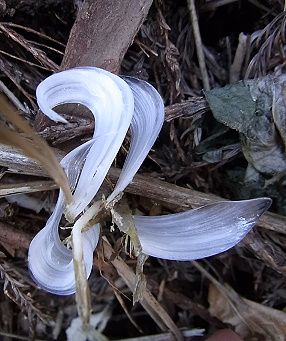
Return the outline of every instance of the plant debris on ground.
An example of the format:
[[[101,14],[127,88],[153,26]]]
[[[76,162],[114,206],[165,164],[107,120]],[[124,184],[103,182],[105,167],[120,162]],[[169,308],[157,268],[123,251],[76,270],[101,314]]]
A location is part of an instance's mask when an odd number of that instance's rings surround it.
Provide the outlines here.
[[[273,202],[268,220],[253,230],[237,247],[219,255],[195,262],[177,262],[148,258],[144,266],[147,290],[147,308],[139,303],[133,304],[132,285],[125,284],[136,274],[136,259],[125,252],[122,234],[118,231],[111,232],[109,222],[104,227],[104,232],[114,251],[105,251],[103,243],[94,256],[94,268],[89,281],[91,291],[92,326],[97,328],[98,338],[114,340],[149,336],[148,340],[171,339],[168,329],[182,331],[186,340],[202,340],[219,329],[231,328],[246,340],[284,340],[286,333],[286,246],[285,216],[286,212],[286,95],[285,88],[286,14],[283,0],[197,1],[195,10],[199,24],[199,45],[191,1],[154,0],[147,17],[122,61],[120,73],[147,80],[159,91],[164,100],[166,117],[164,126],[140,173],[185,188],[205,193],[211,201],[212,195],[233,200],[270,196]],[[73,296],[62,297],[49,294],[39,289],[30,277],[27,267],[27,248],[32,238],[44,225],[53,209],[57,195],[57,186],[39,171],[23,173],[12,171],[3,165],[0,169],[0,269],[2,290],[0,294],[0,338],[4,340],[18,339],[64,340],[76,332],[78,327],[76,303]],[[94,124],[86,117],[70,119],[67,126],[43,125],[36,118],[38,110],[35,95],[36,86],[50,74],[59,70],[71,29],[83,2],[79,0],[19,1],[1,0],[0,5],[0,92],[0,111],[4,108],[7,99],[50,145],[59,150],[69,151],[77,144],[87,140],[93,132]],[[138,195],[127,193],[126,198],[132,211],[153,215],[185,210],[175,198],[169,202],[147,195]],[[127,136],[124,146],[116,159],[116,167],[122,167],[129,141]],[[160,312],[168,328],[154,317],[153,310]],[[1,115],[1,123],[6,126],[11,124]],[[21,138],[26,138],[27,131],[21,131]],[[106,259],[106,252],[110,254],[110,259]]]

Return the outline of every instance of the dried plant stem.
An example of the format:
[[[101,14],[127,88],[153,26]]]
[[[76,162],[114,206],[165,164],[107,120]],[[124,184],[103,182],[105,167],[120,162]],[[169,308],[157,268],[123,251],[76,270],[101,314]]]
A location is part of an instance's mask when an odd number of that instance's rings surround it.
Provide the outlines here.
[[[86,271],[83,256],[82,231],[93,217],[97,216],[101,209],[102,203],[100,202],[95,202],[76,222],[72,230],[72,235],[73,257],[75,274],[76,288],[76,297],[77,307],[78,313],[82,320],[84,329],[88,329],[90,317],[91,309],[91,305],[90,292],[86,274]]]
[[[0,53],[4,55],[9,56],[9,57],[22,62],[25,64],[27,64],[34,67],[47,71],[51,71],[48,68],[34,63],[22,58],[16,56],[6,52],[2,50],[0,50]]]
[[[246,53],[247,41],[247,37],[244,33],[240,33],[239,38],[239,42],[236,51],[235,55],[234,60],[230,68],[230,74],[229,79],[230,83],[234,83],[238,81],[240,79],[242,67],[245,57]]]
[[[9,27],[18,28],[28,32],[32,33],[45,39],[53,42],[63,47],[66,45],[41,32],[39,32],[29,27],[24,26],[10,22],[2,22],[1,24],[6,27]],[[34,1],[33,4],[34,6]]]
[[[180,211],[205,205],[219,201],[227,200],[215,195],[177,186],[154,178],[150,176],[136,175],[130,185],[126,188],[125,192],[146,197],[154,200],[173,210]],[[29,174],[39,176],[48,176],[47,172],[39,166],[36,162],[22,154],[14,148],[5,146],[0,144],[0,166],[6,167],[11,171],[18,173]],[[257,224],[259,227],[285,234],[286,234],[286,217],[274,213],[266,212],[260,219]],[[111,168],[108,174],[108,178],[114,183],[118,179],[121,169]],[[54,149],[56,155],[59,160],[64,157],[64,153]]]
[[[0,31],[4,33],[11,39],[21,46],[33,55],[33,56],[37,61],[43,65],[49,70],[54,72],[58,70],[59,67],[51,60],[45,55],[45,53],[31,45],[27,40],[18,33],[8,26],[8,27],[0,23]]]
[[[41,180],[39,181],[30,181],[18,183],[4,184],[0,184],[0,198],[5,197],[9,195],[21,194],[28,193],[45,191],[50,190],[56,189],[59,187],[51,180]]]
[[[31,339],[31,337],[19,335],[15,334],[2,331],[0,331],[0,335],[5,337],[17,340],[17,339],[20,340],[25,340],[30,341]],[[45,339],[33,338],[34,341],[46,341]]]
[[[193,28],[196,47],[197,55],[199,63],[202,78],[203,84],[205,90],[210,90],[209,78],[208,75],[206,67],[205,58],[203,50],[202,42],[200,32],[198,21],[198,19],[196,11],[195,4],[194,0],[188,0],[188,5],[190,12],[191,20]]]

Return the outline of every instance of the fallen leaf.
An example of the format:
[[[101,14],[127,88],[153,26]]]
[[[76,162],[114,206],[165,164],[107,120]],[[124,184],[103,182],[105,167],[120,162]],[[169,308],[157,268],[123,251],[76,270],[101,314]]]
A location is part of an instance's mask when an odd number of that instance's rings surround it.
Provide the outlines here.
[[[215,118],[220,122],[233,129],[237,130],[240,134],[243,153],[249,164],[256,169],[260,173],[272,175],[278,173],[286,172],[286,155],[285,151],[286,131],[285,125],[286,117],[285,105],[286,99],[286,75],[283,74],[278,77],[269,76],[258,79],[238,82],[238,83],[215,89],[206,92],[206,97]]]

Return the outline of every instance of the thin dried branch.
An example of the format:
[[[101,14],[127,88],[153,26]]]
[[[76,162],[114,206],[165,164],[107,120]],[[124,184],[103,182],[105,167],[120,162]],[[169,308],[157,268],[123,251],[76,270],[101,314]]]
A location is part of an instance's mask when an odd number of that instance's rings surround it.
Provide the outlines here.
[[[26,113],[30,112],[24,106],[18,99],[14,94],[13,92],[9,90],[5,84],[1,81],[0,82],[0,87],[1,91],[5,94],[17,109],[22,111]]]
[[[154,178],[146,175],[136,175],[130,185],[126,188],[126,192],[136,195],[140,195],[163,204],[164,206],[176,211],[180,210],[180,211],[205,205],[226,199],[220,197],[209,193],[204,193],[194,190],[174,185]],[[24,156],[19,152],[12,148],[0,145],[0,165],[9,169],[10,171],[39,176],[47,176],[47,173],[34,161]],[[284,234],[286,234],[286,217],[273,213],[267,211],[260,219],[257,226]],[[121,169],[111,168],[108,174],[108,179],[115,183],[120,175]],[[54,151],[59,160],[64,156],[64,152]]]
[[[16,60],[33,67],[38,68],[42,70],[50,71],[50,69],[44,66],[39,65],[35,63],[31,62],[26,59],[19,57],[15,56],[15,55],[2,50],[0,50],[0,54],[2,54]]]

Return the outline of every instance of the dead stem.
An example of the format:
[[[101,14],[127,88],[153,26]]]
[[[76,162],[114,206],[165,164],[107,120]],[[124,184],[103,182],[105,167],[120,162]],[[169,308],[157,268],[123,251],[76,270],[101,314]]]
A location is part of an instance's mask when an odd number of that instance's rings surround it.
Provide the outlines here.
[[[188,5],[191,17],[191,20],[193,28],[196,47],[197,55],[199,63],[202,78],[203,84],[205,90],[210,90],[210,86],[209,79],[206,67],[205,58],[203,50],[203,47],[201,38],[197,15],[194,0],[188,0]]]
[[[227,200],[216,195],[209,193],[204,193],[193,189],[185,188],[159,180],[153,177],[146,175],[136,175],[131,183],[124,192],[147,197],[160,203],[166,207],[176,211],[180,208],[180,211],[205,205],[219,201]],[[5,146],[0,144],[0,165],[8,168],[8,171],[16,173],[29,174],[37,176],[49,176],[36,162],[20,153],[19,151],[14,148]],[[284,234],[285,236],[286,232],[285,226],[286,224],[286,217],[270,212],[266,212],[260,219],[257,224],[258,227]],[[116,182],[120,174],[121,170],[116,168],[111,168],[108,174],[108,178],[114,183]],[[55,149],[55,154],[59,160],[64,157],[63,153]]]

